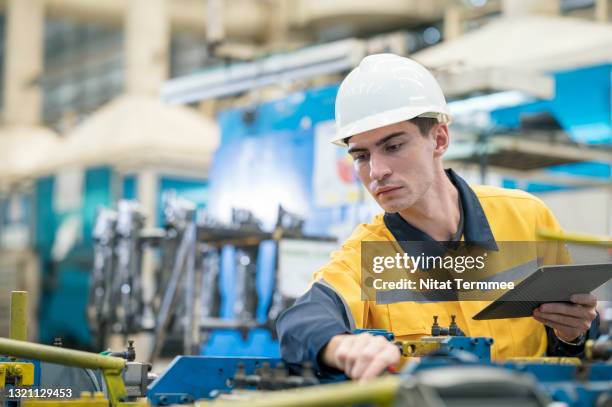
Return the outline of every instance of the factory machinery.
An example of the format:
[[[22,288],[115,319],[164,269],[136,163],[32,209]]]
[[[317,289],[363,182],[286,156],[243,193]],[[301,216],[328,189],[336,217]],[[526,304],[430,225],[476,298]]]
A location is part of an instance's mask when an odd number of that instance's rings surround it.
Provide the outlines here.
[[[320,374],[308,365],[291,365],[274,358],[179,356],[157,377],[149,372],[150,364],[137,362],[136,352],[131,345],[125,351],[96,354],[27,342],[27,292],[14,292],[12,296],[10,338],[0,338],[0,391],[4,405],[32,407],[185,405],[214,406],[236,405],[261,406],[334,406],[357,405],[410,406],[473,406],[477,405],[526,406],[565,405],[574,406],[612,406],[612,332],[587,342],[585,360],[573,358],[527,358],[493,362],[490,358],[491,338],[466,337],[453,321],[447,328],[433,321],[430,336],[408,341],[396,340],[392,333],[381,330],[365,330],[374,335],[381,335],[396,344],[402,355],[403,367],[399,374],[387,374],[366,384],[358,384],[339,374]],[[75,375],[48,370],[49,365],[85,373],[91,380],[87,387],[74,380]],[[91,391],[91,383],[97,383],[97,387]]]
[[[104,349],[108,338],[112,333],[126,337],[148,330],[154,334],[154,345],[149,357],[149,363],[157,359],[169,337],[180,338],[183,354],[198,354],[215,328],[237,330],[245,339],[254,328],[268,329],[274,337],[273,321],[293,299],[284,297],[278,290],[278,282],[271,282],[274,290],[267,307],[265,319],[256,318],[260,294],[257,288],[257,268],[260,244],[265,241],[279,242],[288,240],[312,242],[329,242],[335,239],[319,236],[305,236],[302,232],[303,220],[280,207],[275,228],[266,232],[251,212],[243,209],[233,209],[231,223],[221,223],[210,217],[205,210],[198,210],[193,203],[170,194],[164,198],[163,228],[145,228],[145,216],[138,202],[126,200],[118,201],[117,209],[99,208],[94,227],[94,265],[91,278],[87,314],[95,349]],[[222,318],[221,307],[223,293],[221,287],[222,249],[227,246],[233,246],[234,297],[231,318]],[[144,277],[143,258],[148,251],[158,253],[161,260],[148,280]],[[144,295],[145,283],[152,287],[153,295]]]

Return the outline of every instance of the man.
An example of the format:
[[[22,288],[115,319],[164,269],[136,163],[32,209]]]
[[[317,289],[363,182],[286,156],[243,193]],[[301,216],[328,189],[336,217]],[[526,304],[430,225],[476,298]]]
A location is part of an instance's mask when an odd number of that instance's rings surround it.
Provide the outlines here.
[[[596,317],[596,299],[590,294],[574,295],[571,304],[551,303],[543,305],[534,311],[533,318],[516,318],[505,320],[477,321],[471,319],[487,302],[471,301],[417,302],[401,301],[384,304],[361,300],[360,275],[361,241],[455,241],[463,239],[467,242],[536,241],[536,228],[560,229],[557,221],[540,200],[524,192],[485,186],[471,188],[452,170],[443,170],[442,157],[450,143],[448,127],[450,116],[443,93],[435,79],[424,67],[409,59],[390,54],[367,56],[341,83],[336,101],[337,133],[332,141],[337,144],[347,146],[359,178],[385,212],[366,225],[360,225],[339,251],[333,253],[331,261],[316,273],[313,285],[294,305],[280,316],[277,325],[283,358],[292,363],[311,361],[320,373],[342,372],[354,379],[369,380],[399,362],[400,355],[396,346],[379,336],[350,334],[355,328],[379,328],[394,332],[397,338],[414,339],[428,334],[433,315],[438,315],[440,324],[448,326],[451,315],[456,315],[458,325],[467,335],[493,337],[495,341],[492,351],[493,359],[501,359],[512,356],[581,355],[585,337]]]

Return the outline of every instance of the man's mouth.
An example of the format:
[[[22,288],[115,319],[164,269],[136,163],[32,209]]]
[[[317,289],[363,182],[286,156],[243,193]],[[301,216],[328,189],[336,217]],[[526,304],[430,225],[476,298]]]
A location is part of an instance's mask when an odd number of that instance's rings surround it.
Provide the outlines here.
[[[381,187],[376,189],[375,192],[376,197],[380,197],[393,191],[397,190],[401,188],[400,186],[388,186],[384,187]]]

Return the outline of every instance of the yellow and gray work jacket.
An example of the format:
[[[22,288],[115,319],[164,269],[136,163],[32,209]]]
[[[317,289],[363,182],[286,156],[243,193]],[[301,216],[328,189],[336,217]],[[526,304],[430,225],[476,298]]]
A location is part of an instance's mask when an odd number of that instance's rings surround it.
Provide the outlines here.
[[[458,326],[468,336],[494,338],[491,357],[496,360],[512,357],[559,356],[583,356],[583,346],[575,346],[559,341],[551,330],[531,317],[478,321],[471,318],[489,303],[484,301],[444,301],[428,302],[406,301],[400,298],[396,301],[363,301],[360,283],[361,257],[361,243],[367,241],[434,241],[431,237],[408,223],[398,214],[386,213],[375,217],[372,223],[359,225],[340,250],[332,253],[330,262],[314,273],[314,281],[310,289],[279,317],[277,324],[282,356],[289,363],[311,362],[320,372],[326,369],[318,364],[319,352],[333,336],[351,332],[356,329],[384,329],[394,333],[397,340],[413,339],[430,335],[433,315],[437,315],[440,326],[450,326],[450,315],[455,315]],[[467,242],[486,242],[494,246],[497,242],[512,241],[527,242],[537,240],[537,228],[559,230],[560,226],[551,212],[540,199],[522,191],[488,186],[470,186],[452,170],[447,170],[447,175],[459,192],[461,216],[458,237]]]

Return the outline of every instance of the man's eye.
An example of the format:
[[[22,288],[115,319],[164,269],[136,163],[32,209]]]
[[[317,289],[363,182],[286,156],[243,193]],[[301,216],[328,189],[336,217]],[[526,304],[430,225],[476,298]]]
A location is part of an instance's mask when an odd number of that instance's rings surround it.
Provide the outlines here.
[[[367,155],[365,154],[355,154],[357,155],[353,155],[353,159],[355,162],[359,162],[363,161],[367,159]]]
[[[388,152],[393,152],[399,150],[403,144],[404,143],[397,143],[399,144],[394,144],[386,146],[385,149]]]

